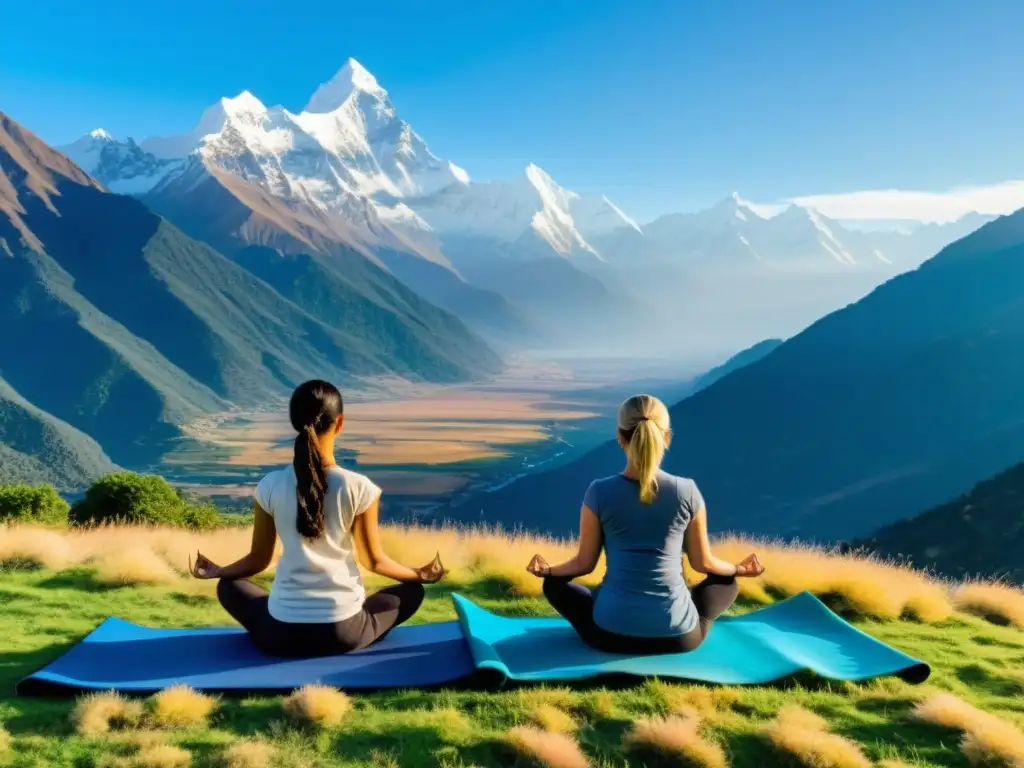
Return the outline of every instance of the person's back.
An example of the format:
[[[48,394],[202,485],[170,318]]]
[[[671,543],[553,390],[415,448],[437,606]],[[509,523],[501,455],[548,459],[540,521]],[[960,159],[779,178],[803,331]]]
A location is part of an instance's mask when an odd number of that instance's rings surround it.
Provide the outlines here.
[[[686,527],[702,504],[695,482],[660,471],[656,475],[657,491],[650,503],[641,502],[638,481],[619,474],[592,483],[583,502],[596,514],[603,530],[607,573],[595,598],[594,620],[597,625],[611,632],[643,637],[675,636],[689,632],[697,625],[698,615],[681,569]]]
[[[414,614],[424,600],[424,583],[436,582],[445,574],[439,558],[420,568],[407,568],[384,554],[378,523],[380,489],[369,478],[338,466],[333,451],[344,422],[342,395],[334,385],[322,380],[309,380],[295,389],[289,403],[289,419],[297,432],[292,465],[268,473],[258,484],[255,495],[251,552],[223,568],[199,553],[190,570],[197,579],[218,579],[217,594],[222,606],[248,631],[258,648],[273,656],[308,657],[346,653],[376,643]],[[401,582],[366,596],[360,573],[357,551],[365,558],[364,563],[374,573]],[[270,593],[248,579],[270,566],[278,537],[283,548]]]
[[[368,508],[378,497],[380,489],[364,476],[335,465],[323,469],[328,485],[323,497],[324,515],[324,533],[314,540],[299,534],[297,523],[298,508],[294,467],[289,466],[267,474],[257,487],[256,500],[274,519],[276,530],[282,541],[282,554],[277,566],[268,606],[270,615],[281,621],[300,623],[336,622],[349,618],[360,611],[365,595],[355,553],[353,530],[356,516]]]
[[[705,505],[695,482],[660,471],[661,461],[672,437],[667,406],[655,397],[642,394],[626,399],[619,408],[616,437],[627,458],[623,473],[591,482],[581,507],[578,552],[571,558],[552,567],[537,553],[526,567],[529,572],[544,578],[543,593],[553,607],[571,623],[583,640],[593,647],[610,653],[639,654],[684,652],[696,649],[707,635],[713,621],[732,605],[738,593],[737,576],[759,576],[764,570],[754,554],[734,565],[713,556],[708,538]],[[596,594],[571,579],[594,572],[603,548],[606,555],[606,575]],[[694,569],[708,576],[690,591],[683,576],[684,549]]]

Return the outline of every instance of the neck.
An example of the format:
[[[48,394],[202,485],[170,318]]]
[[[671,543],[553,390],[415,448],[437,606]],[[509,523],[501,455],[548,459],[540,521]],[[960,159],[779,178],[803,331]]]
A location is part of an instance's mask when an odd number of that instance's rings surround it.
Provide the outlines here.
[[[317,438],[317,443],[323,466],[328,467],[336,465],[334,453],[334,446],[335,442],[333,437],[321,436]]]
[[[637,480],[640,476],[638,471],[628,462],[625,469],[624,469],[622,474],[627,478]]]

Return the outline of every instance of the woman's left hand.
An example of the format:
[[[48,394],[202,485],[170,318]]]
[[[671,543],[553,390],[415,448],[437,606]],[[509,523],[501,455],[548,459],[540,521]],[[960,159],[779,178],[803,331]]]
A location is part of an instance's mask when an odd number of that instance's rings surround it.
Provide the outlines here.
[[[198,579],[211,579],[220,578],[222,569],[199,552],[197,552],[197,557],[194,564],[189,557],[189,567],[191,575]]]
[[[437,553],[431,563],[419,568],[415,569],[421,583],[433,584],[438,582],[447,574],[441,561],[439,553]]]

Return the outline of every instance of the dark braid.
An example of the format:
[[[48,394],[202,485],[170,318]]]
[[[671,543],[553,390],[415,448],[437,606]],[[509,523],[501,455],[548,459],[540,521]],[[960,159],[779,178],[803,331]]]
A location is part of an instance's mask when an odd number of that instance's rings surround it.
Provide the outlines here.
[[[342,397],[338,389],[326,381],[314,380],[300,385],[292,395],[289,408],[290,420],[298,434],[295,440],[293,466],[297,483],[297,528],[299,533],[309,539],[319,538],[325,531],[324,500],[327,487],[327,477],[318,443],[318,436],[332,428],[343,411]]]

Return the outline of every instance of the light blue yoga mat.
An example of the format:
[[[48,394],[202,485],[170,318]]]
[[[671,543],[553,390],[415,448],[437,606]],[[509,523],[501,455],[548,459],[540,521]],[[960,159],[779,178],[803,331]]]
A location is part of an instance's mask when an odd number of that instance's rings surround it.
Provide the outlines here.
[[[479,675],[522,681],[572,680],[609,675],[655,676],[727,684],[758,684],[778,679],[806,669],[828,678],[851,680],[896,674],[911,682],[921,682],[931,673],[928,665],[866,635],[837,616],[812,595],[805,593],[742,616],[719,618],[703,646],[688,654],[631,657],[606,654],[587,647],[563,619],[507,618],[490,613],[462,596],[452,595],[460,621],[399,627],[376,646],[346,655],[311,659],[279,659],[261,654],[242,629],[154,629],[110,618],[65,654],[18,684],[19,693],[32,694],[55,688],[152,692],[177,683],[208,691],[288,691],[309,683],[322,683],[349,690],[426,687],[452,683]]]
[[[697,650],[683,654],[648,656],[618,656],[588,648],[563,619],[507,618],[492,614],[459,595],[453,596],[477,669],[492,669],[513,680],[526,681],[570,680],[617,674],[665,677],[732,685],[767,683],[806,669],[831,679],[854,680],[896,674],[910,682],[923,682],[930,674],[929,666],[865,634],[839,617],[808,592],[739,617],[723,617],[715,621],[708,637]]]

